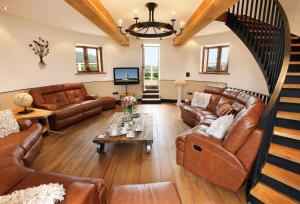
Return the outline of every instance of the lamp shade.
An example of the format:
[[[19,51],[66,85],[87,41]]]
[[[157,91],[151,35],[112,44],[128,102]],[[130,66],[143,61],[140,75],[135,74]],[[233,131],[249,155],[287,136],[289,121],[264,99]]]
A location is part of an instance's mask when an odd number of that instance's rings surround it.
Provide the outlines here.
[[[27,107],[31,105],[33,101],[33,99],[31,95],[27,93],[19,93],[15,95],[14,98],[13,102],[18,106],[23,107]]]
[[[181,79],[176,79],[178,80],[175,80],[174,84],[177,86],[182,86],[186,84],[186,81]]]

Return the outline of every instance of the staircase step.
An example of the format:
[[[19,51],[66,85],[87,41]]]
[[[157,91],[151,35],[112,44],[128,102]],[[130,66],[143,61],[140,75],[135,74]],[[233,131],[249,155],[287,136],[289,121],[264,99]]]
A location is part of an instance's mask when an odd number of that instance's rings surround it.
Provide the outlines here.
[[[300,47],[300,43],[292,43],[291,46],[294,47]]]
[[[263,174],[274,179],[291,187],[299,191],[300,189],[300,175],[299,175],[295,173],[284,169],[268,163],[266,163],[263,168],[262,170],[262,174]]]
[[[287,76],[300,76],[300,72],[289,72],[288,71]]]
[[[254,188],[251,189],[250,194],[264,203],[269,204],[295,204],[298,202],[293,199],[271,188],[264,184],[259,182],[259,183],[256,184]]]
[[[300,52],[294,51],[296,52],[291,52],[291,55],[300,55]]]
[[[298,140],[300,140],[300,130],[291,129],[287,128],[280,127],[276,126],[278,127],[274,127],[274,135],[275,135],[288,138]]]
[[[281,97],[280,100],[280,102],[285,103],[287,103],[300,104],[300,98],[294,97]]]
[[[276,144],[271,144],[269,150],[269,154],[286,159],[287,160],[300,164],[300,151],[296,149]]]
[[[283,88],[288,89],[300,89],[300,84],[285,84],[284,83]]]
[[[299,65],[300,63],[300,61],[290,61],[290,63],[288,64]]]
[[[300,113],[292,112],[282,111],[278,111],[277,114],[277,118],[292,120],[300,121]]]
[[[300,39],[298,38],[300,37],[295,36],[291,36],[291,39],[294,40]]]

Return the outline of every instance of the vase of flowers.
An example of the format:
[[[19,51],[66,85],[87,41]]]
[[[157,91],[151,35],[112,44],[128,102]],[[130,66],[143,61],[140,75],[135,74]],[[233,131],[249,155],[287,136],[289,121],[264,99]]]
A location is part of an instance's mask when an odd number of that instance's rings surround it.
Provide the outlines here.
[[[128,121],[132,121],[133,120],[133,116],[134,106],[137,102],[136,98],[132,96],[127,96],[122,99],[122,105],[125,117]]]

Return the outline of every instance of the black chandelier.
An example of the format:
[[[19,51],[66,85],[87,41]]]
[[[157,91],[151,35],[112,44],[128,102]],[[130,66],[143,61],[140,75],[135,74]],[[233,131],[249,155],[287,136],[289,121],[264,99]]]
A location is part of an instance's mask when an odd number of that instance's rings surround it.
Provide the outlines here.
[[[146,4],[147,9],[148,7],[149,13],[149,20],[146,22],[138,22],[139,18],[137,16],[137,12],[135,12],[135,16],[134,17],[135,23],[131,25],[127,30],[126,28],[124,33],[122,30],[122,20],[119,21],[119,27],[120,31],[124,36],[128,33],[131,35],[136,37],[137,39],[142,38],[158,38],[162,39],[164,37],[170,36],[174,34],[175,35],[177,36],[181,34],[183,30],[183,23],[181,23],[181,27],[179,33],[174,28],[174,24],[176,20],[174,17],[174,12],[170,24],[168,23],[158,22],[154,20],[154,9],[158,6],[157,3],[156,3],[151,2]]]

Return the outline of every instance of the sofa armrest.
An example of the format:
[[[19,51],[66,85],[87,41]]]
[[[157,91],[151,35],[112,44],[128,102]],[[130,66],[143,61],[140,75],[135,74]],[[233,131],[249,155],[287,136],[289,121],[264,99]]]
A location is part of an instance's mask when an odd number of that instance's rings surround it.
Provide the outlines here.
[[[223,148],[222,141],[212,137],[205,134],[197,133],[191,133],[184,136],[179,137],[176,142],[177,142],[177,154],[178,164],[183,166],[187,169],[202,177],[207,180],[211,182],[229,189],[233,191],[237,191],[243,185],[248,174],[248,172],[243,165],[235,155]]]
[[[106,192],[102,192],[101,190],[97,189],[97,187],[95,184],[81,181],[75,181],[71,185],[70,184],[66,190],[66,194],[65,196],[64,203],[68,204],[79,203],[95,203],[104,204],[106,196],[105,195]],[[107,187],[102,187],[105,188]]]
[[[85,98],[87,100],[96,100],[98,97],[95,95],[86,95]]]
[[[57,110],[58,109],[57,105],[53,104],[36,104],[36,107],[39,108],[54,111],[52,110]]]
[[[25,130],[31,127],[32,125],[32,121],[27,119],[21,119],[17,121],[19,125],[21,130]]]

